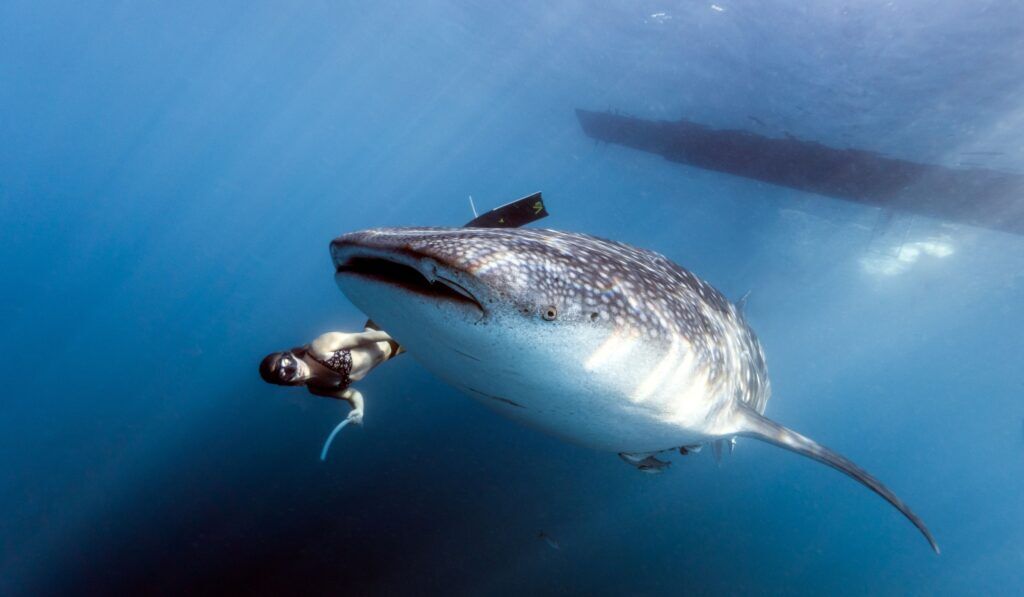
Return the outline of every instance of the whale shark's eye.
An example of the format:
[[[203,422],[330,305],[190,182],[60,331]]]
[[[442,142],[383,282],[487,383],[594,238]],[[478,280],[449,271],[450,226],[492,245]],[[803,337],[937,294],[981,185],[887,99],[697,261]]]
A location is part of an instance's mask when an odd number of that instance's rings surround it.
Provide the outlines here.
[[[549,306],[544,308],[542,312],[542,316],[544,320],[551,321],[557,318],[557,310],[555,306]]]

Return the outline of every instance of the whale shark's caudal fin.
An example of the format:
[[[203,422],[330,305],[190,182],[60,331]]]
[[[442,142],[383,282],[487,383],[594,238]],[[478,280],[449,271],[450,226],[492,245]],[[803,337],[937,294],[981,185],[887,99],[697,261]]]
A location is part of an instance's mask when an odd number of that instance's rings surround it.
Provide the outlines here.
[[[806,437],[768,419],[749,408],[740,405],[736,413],[738,425],[738,434],[756,438],[814,459],[830,466],[848,475],[878,494],[896,508],[920,530],[936,553],[941,552],[934,538],[922,520],[901,500],[891,491],[870,474],[851,461]]]

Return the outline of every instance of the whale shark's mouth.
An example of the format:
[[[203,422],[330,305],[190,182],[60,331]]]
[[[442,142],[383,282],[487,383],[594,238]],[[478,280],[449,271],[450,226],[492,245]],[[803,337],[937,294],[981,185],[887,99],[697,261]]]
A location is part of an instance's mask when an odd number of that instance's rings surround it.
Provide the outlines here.
[[[449,276],[431,260],[419,259],[405,255],[397,259],[381,254],[361,254],[355,253],[349,255],[342,261],[336,265],[336,273],[340,275],[351,275],[400,288],[404,291],[437,301],[448,301],[474,308],[482,314],[484,310],[483,304],[466,286],[456,281],[454,275]]]

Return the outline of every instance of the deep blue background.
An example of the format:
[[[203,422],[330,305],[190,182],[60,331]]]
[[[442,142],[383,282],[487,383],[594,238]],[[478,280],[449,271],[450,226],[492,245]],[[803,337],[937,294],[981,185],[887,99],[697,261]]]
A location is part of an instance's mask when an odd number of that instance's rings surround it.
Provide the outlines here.
[[[1024,579],[1024,238],[915,218],[897,218],[896,233],[879,229],[879,211],[667,162],[619,147],[597,146],[580,132],[572,108],[617,109],[648,118],[678,118],[869,149],[920,161],[1024,171],[1024,7],[1006,2],[600,2],[133,2],[79,3],[8,0],[0,5],[0,342],[3,352],[0,438],[0,594],[210,590],[264,593],[606,594],[759,593],[1018,594]],[[260,383],[255,367],[263,353],[307,341],[324,330],[357,328],[363,319],[334,286],[326,243],[341,232],[377,225],[457,225],[469,219],[467,195],[488,208],[536,190],[545,192],[554,228],[590,232],[661,251],[735,297],[752,290],[747,312],[767,351],[774,386],[769,415],[850,456],[890,485],[928,522],[945,551],[936,558],[913,528],[880,499],[831,470],[748,439],[718,468],[706,454],[677,460],[668,474],[647,477],[607,455],[573,447],[507,422],[440,383],[407,357],[388,364],[360,385],[367,398],[365,426],[344,431],[327,463],[316,460],[323,437],[345,412],[340,404]],[[557,552],[536,537],[541,528],[561,543]]]

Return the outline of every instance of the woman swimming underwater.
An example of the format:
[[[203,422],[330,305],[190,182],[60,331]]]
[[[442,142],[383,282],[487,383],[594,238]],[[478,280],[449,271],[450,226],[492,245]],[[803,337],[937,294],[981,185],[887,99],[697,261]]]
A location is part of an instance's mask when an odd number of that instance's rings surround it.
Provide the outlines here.
[[[321,454],[321,460],[325,459],[333,439],[350,422],[361,423],[363,416],[363,398],[360,392],[349,387],[352,382],[360,380],[378,365],[402,353],[403,349],[386,333],[368,321],[362,333],[331,332],[320,336],[308,345],[283,352],[273,353],[264,358],[259,367],[260,375],[266,382],[278,385],[293,386],[305,385],[308,391],[315,395],[348,401],[353,407],[347,418],[337,425],[326,441]],[[477,214],[473,199],[469,198],[474,217],[466,226],[490,228],[515,228],[548,217],[541,193],[537,192],[501,206],[482,214]]]
[[[321,460],[325,459],[330,446],[336,435],[349,423],[361,424],[364,413],[364,401],[360,392],[350,387],[353,382],[361,380],[375,367],[401,353],[402,349],[386,332],[377,329],[369,321],[364,331],[360,333],[329,332],[320,336],[305,346],[294,348],[289,351],[271,353],[262,360],[259,367],[260,376],[268,383],[286,386],[304,386],[311,394],[347,401],[353,407],[348,416],[336,426],[326,441],[321,453]]]

